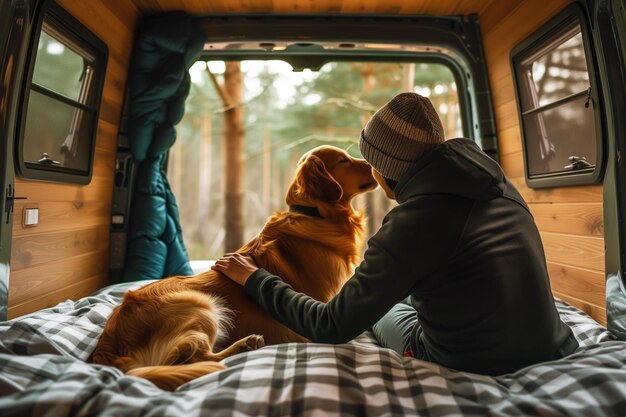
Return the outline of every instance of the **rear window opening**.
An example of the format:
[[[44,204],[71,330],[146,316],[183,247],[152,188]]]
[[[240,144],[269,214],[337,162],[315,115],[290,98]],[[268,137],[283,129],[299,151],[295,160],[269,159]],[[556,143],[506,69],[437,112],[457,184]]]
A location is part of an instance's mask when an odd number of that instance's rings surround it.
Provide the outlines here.
[[[18,173],[22,178],[69,183],[88,184],[91,179],[100,101],[102,92],[108,52],[106,45],[83,25],[54,3],[50,3],[39,18],[28,65],[27,81],[22,96],[21,118],[16,160]]]
[[[167,174],[178,204],[184,239],[191,260],[218,259],[226,250],[232,250],[224,242],[234,233],[241,241],[235,248],[243,244],[259,232],[268,218],[276,211],[287,209],[284,200],[286,191],[294,175],[297,161],[308,150],[324,144],[337,146],[360,158],[358,139],[362,128],[376,110],[401,91],[413,91],[430,98],[441,117],[447,139],[464,136],[459,90],[453,70],[447,64],[434,62],[326,62],[316,71],[306,69],[296,72],[288,62],[277,60],[245,60],[241,61],[198,61],[190,68],[191,86],[183,118],[177,126],[177,141],[168,153]],[[369,235],[378,229],[384,216],[395,203],[386,197],[381,189],[356,198],[354,205],[368,214]],[[233,175],[243,175],[243,193],[230,198],[237,198],[243,209],[243,224],[232,224],[225,211],[227,179]],[[224,172],[225,144],[231,142],[238,131],[242,136],[238,172]],[[239,108],[238,115],[226,116],[232,108]],[[234,129],[232,123],[239,123]]]

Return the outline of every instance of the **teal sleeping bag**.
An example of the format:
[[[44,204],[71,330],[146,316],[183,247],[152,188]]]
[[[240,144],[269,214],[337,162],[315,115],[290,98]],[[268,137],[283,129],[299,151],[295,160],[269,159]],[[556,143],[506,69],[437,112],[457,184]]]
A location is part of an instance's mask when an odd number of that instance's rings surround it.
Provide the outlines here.
[[[129,76],[130,95],[129,110],[129,142],[134,161],[137,167],[131,208],[125,267],[122,280],[127,281],[161,278],[176,275],[188,275],[192,274],[186,249],[184,245],[176,201],[168,182],[163,167],[166,153],[176,140],[175,126],[183,117],[185,100],[189,92],[190,78],[188,71],[202,49],[204,37],[201,31],[194,25],[191,17],[183,13],[165,13],[144,18],[134,47]]]

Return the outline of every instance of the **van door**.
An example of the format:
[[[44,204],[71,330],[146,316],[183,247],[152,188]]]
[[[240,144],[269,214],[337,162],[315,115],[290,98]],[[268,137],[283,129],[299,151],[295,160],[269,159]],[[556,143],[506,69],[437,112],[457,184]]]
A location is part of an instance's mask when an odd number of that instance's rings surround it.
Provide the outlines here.
[[[8,303],[8,293],[9,283],[12,229],[13,225],[13,201],[21,197],[15,195],[14,186],[14,174],[13,153],[16,113],[19,97],[19,92],[22,79],[30,16],[30,1],[14,0],[0,2],[0,69],[0,218],[0,320],[6,320]]]
[[[624,116],[626,109],[626,0],[600,0],[593,3],[594,37],[598,53],[598,60],[602,70],[606,113],[607,111],[607,165],[604,183],[605,260],[606,264],[607,322],[609,330],[626,341],[626,223],[626,120]]]

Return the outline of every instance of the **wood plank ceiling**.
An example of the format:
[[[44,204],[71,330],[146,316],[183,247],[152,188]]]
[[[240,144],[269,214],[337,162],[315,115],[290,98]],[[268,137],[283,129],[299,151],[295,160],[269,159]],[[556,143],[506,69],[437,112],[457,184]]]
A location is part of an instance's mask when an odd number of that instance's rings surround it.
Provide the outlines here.
[[[495,0],[415,0],[411,1],[403,0],[211,0],[131,0],[143,14],[166,11],[183,10],[193,14],[265,13],[293,13],[297,14],[338,13],[404,14],[419,15],[465,15],[473,13],[482,14]]]

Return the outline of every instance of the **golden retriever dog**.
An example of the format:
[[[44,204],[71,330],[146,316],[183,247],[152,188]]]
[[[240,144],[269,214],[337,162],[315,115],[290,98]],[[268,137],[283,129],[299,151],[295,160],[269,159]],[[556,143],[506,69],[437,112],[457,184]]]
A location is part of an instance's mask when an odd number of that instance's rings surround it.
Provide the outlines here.
[[[306,340],[269,316],[245,293],[242,287],[216,271],[212,270],[191,276],[177,276],[159,280],[136,290],[127,292],[121,304],[113,312],[106,325],[91,359],[93,363],[115,366],[127,374],[146,378],[163,389],[172,390],[192,379],[225,368],[219,361],[242,350],[256,349],[264,345]],[[252,256],[259,266],[279,276],[296,290],[323,302],[330,300],[352,274],[361,257],[364,234],[364,214],[354,210],[351,204],[353,197],[377,187],[369,165],[363,160],[353,158],[341,149],[330,146],[321,146],[305,154],[298,163],[296,175],[287,192],[286,201],[291,211],[277,212],[267,221],[260,233],[237,251]],[[226,349],[214,353],[217,342]]]

